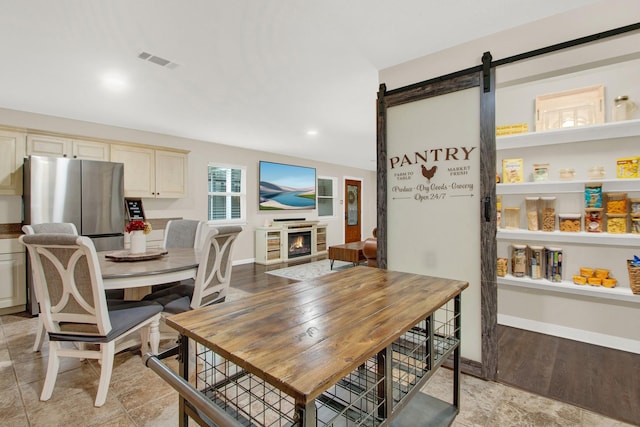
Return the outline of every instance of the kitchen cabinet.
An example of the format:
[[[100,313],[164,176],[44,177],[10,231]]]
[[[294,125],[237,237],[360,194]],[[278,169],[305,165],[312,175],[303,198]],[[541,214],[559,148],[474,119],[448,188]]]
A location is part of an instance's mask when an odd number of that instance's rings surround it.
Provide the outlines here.
[[[27,137],[27,155],[36,155],[54,157],[65,157],[89,160],[110,161],[110,155],[109,144],[101,142],[61,137],[49,135],[29,134]]]
[[[19,132],[0,130],[0,144],[2,155],[0,158],[0,195],[22,195],[22,169],[23,159],[25,155],[25,134]]]
[[[187,167],[188,157],[186,152],[182,151],[164,150],[130,145],[111,144],[111,161],[124,163],[125,187],[125,197],[159,198],[178,198],[185,197],[187,193]]]
[[[25,251],[24,247],[19,243],[18,239],[0,239],[0,276],[2,279],[0,282],[0,313],[5,314],[24,311],[26,303],[26,280]]]

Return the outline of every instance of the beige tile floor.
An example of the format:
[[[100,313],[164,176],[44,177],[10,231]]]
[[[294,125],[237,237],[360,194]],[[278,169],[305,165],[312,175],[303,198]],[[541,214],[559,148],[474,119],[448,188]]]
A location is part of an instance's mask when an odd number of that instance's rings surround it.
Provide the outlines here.
[[[98,408],[93,407],[99,376],[98,363],[67,359],[62,363],[52,398],[46,402],[40,402],[39,397],[46,370],[48,343],[37,354],[32,351],[36,328],[36,319],[23,315],[0,315],[0,426],[174,426],[178,424],[177,393],[149,369],[142,365],[139,350],[124,351],[116,355],[110,387],[105,406]],[[454,422],[453,426],[620,426],[627,425],[579,408],[541,397],[499,384],[463,375],[461,391],[461,411]],[[451,371],[441,367],[424,388],[429,394],[451,403]],[[174,360],[168,363],[174,370],[178,366]],[[162,345],[169,346],[171,341],[163,341]]]

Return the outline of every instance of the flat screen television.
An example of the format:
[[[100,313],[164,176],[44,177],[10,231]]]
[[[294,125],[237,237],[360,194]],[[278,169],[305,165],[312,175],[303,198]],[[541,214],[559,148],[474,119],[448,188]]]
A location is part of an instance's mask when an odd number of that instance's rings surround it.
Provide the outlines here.
[[[316,169],[311,167],[307,167],[260,161],[259,166],[259,210],[307,210],[316,208]]]

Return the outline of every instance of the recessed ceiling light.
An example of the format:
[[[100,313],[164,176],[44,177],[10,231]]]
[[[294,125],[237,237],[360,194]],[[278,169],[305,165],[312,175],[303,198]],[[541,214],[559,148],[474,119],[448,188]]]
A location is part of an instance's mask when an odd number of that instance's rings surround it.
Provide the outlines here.
[[[310,129],[312,130],[309,130],[305,133],[309,136],[314,136],[318,135],[318,131],[314,129]]]
[[[108,73],[103,75],[101,79],[103,86],[107,89],[111,91],[117,92],[121,92],[127,89],[128,85],[127,81],[122,75],[115,73]]]

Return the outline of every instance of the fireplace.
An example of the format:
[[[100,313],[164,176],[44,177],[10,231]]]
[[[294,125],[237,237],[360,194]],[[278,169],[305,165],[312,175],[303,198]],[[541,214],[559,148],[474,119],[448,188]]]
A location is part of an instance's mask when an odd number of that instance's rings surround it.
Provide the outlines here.
[[[288,258],[291,259],[292,258],[310,255],[312,253],[311,244],[311,231],[306,231],[302,232],[293,232],[288,233]]]

